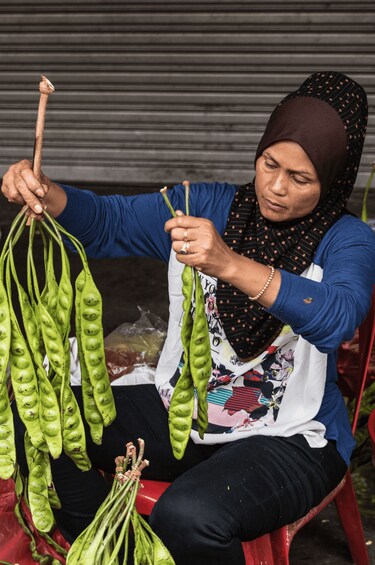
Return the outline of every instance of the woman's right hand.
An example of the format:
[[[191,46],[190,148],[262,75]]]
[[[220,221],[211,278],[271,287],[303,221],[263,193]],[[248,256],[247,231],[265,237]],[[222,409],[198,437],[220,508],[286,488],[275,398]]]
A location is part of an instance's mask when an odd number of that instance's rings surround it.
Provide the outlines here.
[[[21,205],[27,204],[29,207],[28,215],[41,220],[44,209],[48,209],[50,213],[54,216],[58,215],[64,209],[66,202],[66,195],[62,188],[54,183],[46,176],[42,173],[40,180],[34,174],[31,161],[23,160],[11,165],[8,170],[3,176],[1,190],[9,202]]]

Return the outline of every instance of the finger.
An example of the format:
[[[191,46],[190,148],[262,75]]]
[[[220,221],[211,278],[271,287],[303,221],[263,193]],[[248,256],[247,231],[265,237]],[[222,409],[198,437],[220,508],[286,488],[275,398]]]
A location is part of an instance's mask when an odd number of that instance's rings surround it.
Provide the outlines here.
[[[43,198],[48,190],[47,185],[41,182],[35,175],[31,167],[31,163],[29,163],[29,166],[24,166],[20,171],[20,175],[24,183],[30,192],[34,193],[37,197]]]
[[[28,186],[22,178],[17,178],[16,187],[23,200],[36,214],[40,214],[44,211],[41,203],[39,199],[35,195],[32,191],[30,191]]]
[[[42,214],[37,214],[34,212],[29,208],[25,211],[25,215],[30,219],[32,218],[38,221],[43,221],[45,220],[45,216]],[[28,223],[29,226],[29,220],[27,223]]]
[[[178,216],[176,211],[176,217],[172,218],[165,223],[165,231],[170,232],[174,228],[178,227],[185,228],[194,228],[192,227],[198,228],[200,224],[200,219],[196,217],[191,216],[187,216],[183,214]]]
[[[179,241],[174,241],[172,245],[172,249],[179,255],[182,255],[186,256],[191,254],[192,253],[191,248],[191,244],[189,241],[185,241],[177,240]]]
[[[195,229],[193,228],[180,228],[178,227],[171,230],[171,235],[172,241],[195,241],[197,238],[197,234]]]

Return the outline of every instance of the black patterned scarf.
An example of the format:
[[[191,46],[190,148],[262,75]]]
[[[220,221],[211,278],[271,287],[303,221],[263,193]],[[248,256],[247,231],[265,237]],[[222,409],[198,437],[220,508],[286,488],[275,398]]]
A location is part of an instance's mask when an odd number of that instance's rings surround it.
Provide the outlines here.
[[[276,141],[289,140],[299,143],[315,166],[322,186],[322,195],[319,203],[312,213],[302,218],[288,222],[279,223],[266,220],[260,213],[255,192],[255,180],[238,188],[232,203],[223,239],[231,249],[260,263],[273,266],[299,275],[311,264],[316,249],[326,232],[346,211],[346,206],[354,185],[362,152],[367,122],[367,101],[365,92],[355,81],[338,72],[319,72],[311,75],[298,89],[287,96],[274,110],[257,150],[255,160],[261,155],[264,149]],[[283,322],[266,312],[263,306],[257,302],[250,301],[246,295],[228,283],[219,280],[217,288],[217,305],[227,338],[238,356],[243,359],[251,359],[266,349],[279,334],[283,326]]]

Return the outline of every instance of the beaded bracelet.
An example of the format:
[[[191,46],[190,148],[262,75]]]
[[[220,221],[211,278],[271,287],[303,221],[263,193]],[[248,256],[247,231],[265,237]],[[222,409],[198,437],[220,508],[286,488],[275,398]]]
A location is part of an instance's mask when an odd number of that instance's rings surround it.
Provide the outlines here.
[[[255,301],[259,299],[265,292],[269,286],[272,281],[273,277],[274,277],[275,269],[273,266],[268,265],[268,266],[270,270],[270,274],[265,284],[258,294],[257,295],[253,297],[249,296],[249,298],[251,301]]]

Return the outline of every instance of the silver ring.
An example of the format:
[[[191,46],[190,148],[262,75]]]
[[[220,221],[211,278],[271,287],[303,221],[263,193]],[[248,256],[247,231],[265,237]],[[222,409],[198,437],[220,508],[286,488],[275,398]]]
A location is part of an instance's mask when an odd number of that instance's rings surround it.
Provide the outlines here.
[[[185,241],[182,246],[180,251],[177,253],[185,255],[189,253],[189,242],[187,241]]]

